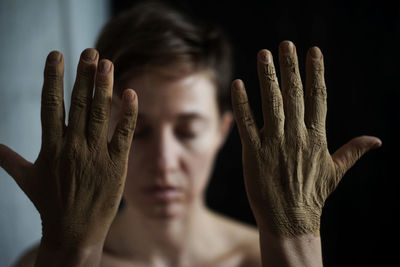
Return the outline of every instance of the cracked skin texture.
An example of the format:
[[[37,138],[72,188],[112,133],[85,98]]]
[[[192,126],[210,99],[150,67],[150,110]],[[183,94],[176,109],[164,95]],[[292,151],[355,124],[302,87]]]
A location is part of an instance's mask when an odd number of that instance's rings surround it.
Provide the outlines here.
[[[68,126],[64,125],[63,82],[63,56],[57,52],[50,53],[46,64],[42,98],[42,146],[38,159],[32,164],[5,146],[0,144],[0,164],[13,178],[38,209],[42,219],[44,243],[51,246],[78,247],[89,247],[102,243],[118,208],[125,181],[128,154],[135,126],[138,102],[133,91],[129,89],[124,91],[120,120],[110,143],[107,139],[107,134],[113,82],[111,62],[103,61],[98,64],[98,52],[88,48],[82,53],[72,97]],[[295,46],[286,41],[281,43],[279,56],[282,87],[279,86],[271,53],[263,49],[258,56],[258,67],[264,123],[262,130],[257,128],[248,101],[243,82],[236,79],[232,85],[232,100],[234,112],[242,142],[245,185],[251,207],[260,229],[269,231],[279,236],[291,237],[306,234],[319,234],[320,217],[325,200],[336,187],[346,171],[366,152],[381,145],[381,141],[377,137],[361,136],[353,139],[331,155],[327,147],[325,128],[326,108],[326,94],[322,53],[317,47],[311,48],[307,56],[306,87],[304,91],[299,73]],[[111,64],[107,72],[104,67],[106,62]],[[95,85],[94,99],[90,98]]]
[[[260,131],[256,125],[248,100],[245,87],[241,80],[235,80],[232,84],[232,100],[234,113],[241,139],[244,177],[246,189],[250,204],[260,229],[266,229],[277,236],[292,237],[308,234],[319,235],[320,219],[325,200],[335,189],[346,171],[369,149],[379,147],[382,143],[377,137],[361,136],[353,139],[331,155],[328,151],[325,128],[325,122],[327,110],[327,96],[324,75],[323,56],[319,48],[313,47],[308,51],[306,66],[306,87],[304,91],[299,72],[296,49],[293,43],[285,41],[280,44],[279,57],[281,80],[281,88],[279,85],[271,53],[267,50],[260,50],[257,62],[264,124]]]
[[[49,55],[45,66],[41,116],[42,126],[42,146],[37,160],[32,164],[5,146],[0,144],[0,164],[13,178],[39,211],[42,221],[42,243],[55,248],[84,248],[102,244],[114,217],[117,212],[124,186],[127,168],[128,154],[137,118],[137,97],[131,89],[125,89],[120,119],[112,139],[108,142],[108,126],[113,84],[113,64],[107,60],[98,61],[98,52],[93,49],[86,49],[81,55],[71,101],[71,108],[69,113],[68,126],[64,125],[65,117],[63,94],[63,55],[55,50]],[[95,87],[93,99],[93,87]]]

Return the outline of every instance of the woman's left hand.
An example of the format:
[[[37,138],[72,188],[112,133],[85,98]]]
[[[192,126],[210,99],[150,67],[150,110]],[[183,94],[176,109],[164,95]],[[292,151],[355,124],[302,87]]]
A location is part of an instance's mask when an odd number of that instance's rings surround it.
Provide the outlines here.
[[[262,107],[264,125],[262,129],[258,129],[254,120],[243,83],[239,80],[235,80],[232,85],[232,101],[235,118],[237,122],[241,139],[243,151],[243,164],[246,189],[250,204],[258,225],[279,236],[298,236],[304,234],[319,234],[320,217],[325,200],[332,193],[347,170],[366,152],[381,145],[381,141],[377,137],[365,136],[354,138],[331,155],[328,150],[325,128],[327,105],[326,101],[327,97],[324,75],[323,55],[318,47],[311,48],[307,55],[305,97],[303,95],[303,88],[299,72],[295,45],[287,40],[280,44],[279,56],[282,92],[280,90],[271,53],[267,50],[261,50],[258,55],[258,72],[261,91]]]

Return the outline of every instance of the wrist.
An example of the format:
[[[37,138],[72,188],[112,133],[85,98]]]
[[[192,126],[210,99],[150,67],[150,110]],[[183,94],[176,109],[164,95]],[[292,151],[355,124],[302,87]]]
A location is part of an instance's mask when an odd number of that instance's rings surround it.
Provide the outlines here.
[[[321,211],[318,209],[314,209],[307,207],[301,206],[303,207],[275,208],[270,208],[267,214],[261,214],[261,216],[255,216],[258,226],[262,229],[278,237],[284,237],[291,238],[304,235],[315,235],[319,236],[320,225]]]
[[[95,266],[99,266],[100,261],[102,254],[104,242],[100,242],[95,244],[87,245],[75,243],[77,244],[73,244],[70,242],[64,242],[61,240],[56,240],[56,238],[43,236],[41,241],[39,250],[35,266],[53,266],[62,267]]]
[[[68,221],[59,221],[51,223],[48,222],[44,223],[42,219],[42,241],[46,244],[51,244],[52,247],[61,249],[68,248],[84,248],[82,249],[99,246],[99,244],[103,244],[106,238],[109,228],[100,224],[94,226],[90,226],[86,223],[72,223]]]
[[[318,232],[311,234],[305,234],[294,236],[279,236],[267,229],[260,228],[260,247],[262,255],[262,262],[263,266],[282,266],[288,267],[296,266],[323,267],[322,256],[321,240]]]

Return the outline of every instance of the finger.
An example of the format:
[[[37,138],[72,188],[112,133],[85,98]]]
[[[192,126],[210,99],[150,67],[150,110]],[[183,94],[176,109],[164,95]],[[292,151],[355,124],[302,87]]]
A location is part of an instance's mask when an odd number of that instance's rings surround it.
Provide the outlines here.
[[[56,148],[59,140],[63,135],[65,124],[65,118],[63,94],[63,80],[64,70],[63,57],[61,53],[57,51],[52,51],[47,58],[44,73],[44,80],[41,99],[41,111],[42,133],[42,144],[46,150]]]
[[[237,124],[242,144],[248,144],[259,148],[260,140],[259,131],[254,119],[248,100],[247,94],[243,82],[238,79],[234,81],[233,80],[231,94],[232,92],[232,104],[234,116]]]
[[[97,66],[98,54],[95,49],[85,49],[82,53],[78,65],[76,78],[71,98],[71,106],[69,114],[68,127],[68,135],[76,135],[85,136],[86,132],[86,127],[88,112],[92,99],[92,95],[94,83],[94,79],[96,71]]]
[[[284,130],[284,114],[282,98],[281,92],[279,86],[271,53],[267,50],[261,50],[258,54],[258,74],[260,86],[262,103],[263,117],[264,121],[263,132],[266,138],[272,138],[279,139],[283,136]]]
[[[117,125],[110,143],[109,144],[109,152],[111,159],[115,162],[121,159],[127,159],[129,152],[136,123],[138,110],[138,105],[137,96],[135,92],[131,89],[127,89],[123,92],[122,99],[123,97],[120,119]]]
[[[16,182],[20,187],[21,189],[25,190],[24,188],[23,179],[26,169],[32,166],[32,165],[33,164],[26,160],[21,156],[8,147],[2,144],[0,144],[0,167],[2,167]]]
[[[293,43],[289,41],[284,41],[280,44],[279,51],[279,56],[281,76],[281,83],[285,117],[285,130],[288,129],[285,133],[298,135],[301,131],[305,129],[304,116],[304,104],[303,89],[298,66],[298,61],[295,47]]]
[[[379,138],[371,136],[360,136],[353,139],[344,145],[340,148],[332,155],[332,159],[335,164],[337,176],[339,181],[344,175],[355,163],[359,158],[371,149],[377,148],[381,146],[383,142]]]
[[[324,70],[323,57],[321,52],[318,47],[314,47],[309,50],[307,55],[306,64],[306,80],[305,113],[305,123],[308,130],[310,132],[317,135],[321,138],[326,139],[326,134],[325,125],[327,110],[327,94],[324,77]]]
[[[111,61],[104,59],[100,63],[96,77],[94,98],[91,107],[89,119],[88,134],[88,143],[91,148],[95,148],[100,144],[107,144],[108,127],[111,108],[112,99],[113,79],[113,65]]]

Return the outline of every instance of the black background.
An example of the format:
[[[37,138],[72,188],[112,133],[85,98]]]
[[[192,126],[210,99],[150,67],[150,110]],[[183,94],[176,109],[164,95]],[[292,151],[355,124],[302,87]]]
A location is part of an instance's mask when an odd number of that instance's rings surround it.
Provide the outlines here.
[[[397,128],[399,117],[400,42],[400,11],[394,1],[391,5],[376,1],[299,1],[295,2],[283,1],[174,1],[166,2],[195,18],[205,19],[216,23],[225,29],[234,47],[234,78],[240,78],[245,82],[257,122],[262,125],[258,83],[256,71],[256,53],[263,48],[268,48],[276,57],[279,43],[284,40],[290,40],[295,43],[303,76],[305,56],[309,48],[316,45],[321,48],[324,55],[326,84],[328,89],[327,135],[329,149],[332,153],[351,138],[361,135],[376,135],[384,142],[382,147],[366,154],[344,177],[336,190],[328,199],[325,205],[321,221],[321,231],[324,266],[397,266],[398,232],[395,217],[398,211],[399,166]],[[235,127],[225,146],[219,154],[214,174],[207,192],[207,202],[211,208],[242,221],[255,224],[244,189],[241,162],[241,144]],[[115,0],[111,4],[114,15],[138,1]]]

